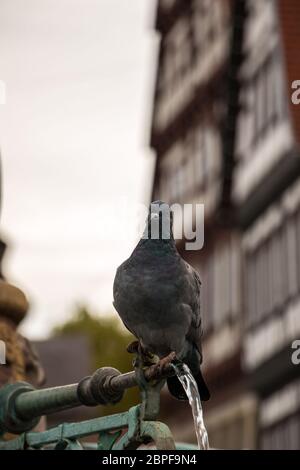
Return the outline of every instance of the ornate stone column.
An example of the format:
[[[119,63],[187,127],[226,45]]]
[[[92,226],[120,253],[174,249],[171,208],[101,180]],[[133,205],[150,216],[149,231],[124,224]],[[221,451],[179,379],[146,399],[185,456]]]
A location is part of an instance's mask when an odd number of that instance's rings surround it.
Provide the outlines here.
[[[31,383],[35,386],[41,385],[44,380],[44,372],[39,362],[37,354],[29,341],[18,332],[18,326],[26,316],[29,306],[28,302],[25,295],[20,289],[6,281],[2,273],[2,261],[5,251],[6,246],[4,242],[0,240],[0,340],[4,341],[5,349],[5,364],[0,364],[0,387],[6,383],[24,380]]]

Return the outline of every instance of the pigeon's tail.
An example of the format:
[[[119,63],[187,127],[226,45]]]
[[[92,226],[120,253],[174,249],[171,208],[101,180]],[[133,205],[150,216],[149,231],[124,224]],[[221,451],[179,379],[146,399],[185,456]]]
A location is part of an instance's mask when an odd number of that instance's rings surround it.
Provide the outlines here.
[[[171,394],[176,398],[180,400],[187,400],[186,394],[177,376],[167,378],[167,382],[168,388]],[[200,395],[201,401],[207,401],[210,397],[210,393],[202,375],[201,370],[197,374],[193,374],[197,384],[199,393]]]

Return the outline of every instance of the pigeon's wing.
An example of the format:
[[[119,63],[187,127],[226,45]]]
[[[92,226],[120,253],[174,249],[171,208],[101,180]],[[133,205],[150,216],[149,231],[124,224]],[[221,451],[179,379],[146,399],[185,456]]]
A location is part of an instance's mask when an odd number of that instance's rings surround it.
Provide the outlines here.
[[[189,287],[189,296],[188,303],[190,307],[192,314],[191,323],[190,328],[188,332],[187,338],[195,344],[201,355],[201,346],[202,326],[201,322],[200,301],[200,296],[201,282],[200,277],[197,271],[185,261],[185,266],[187,271]]]
[[[136,336],[135,332],[130,328],[126,322],[121,316],[119,313],[118,309],[114,301],[112,303],[115,309],[118,313],[125,327],[132,335]]]
[[[126,289],[123,280],[124,271],[126,270],[127,260],[119,266],[116,273],[113,286],[113,305],[120,317],[124,325],[128,330],[131,334],[135,335],[134,331],[128,326],[127,318],[129,315],[128,297],[126,294]]]

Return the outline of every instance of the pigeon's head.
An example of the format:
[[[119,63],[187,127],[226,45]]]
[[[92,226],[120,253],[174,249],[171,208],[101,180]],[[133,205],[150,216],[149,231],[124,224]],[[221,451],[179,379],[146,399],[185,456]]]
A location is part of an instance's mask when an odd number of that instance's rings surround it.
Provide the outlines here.
[[[146,234],[147,238],[168,240],[173,239],[173,235],[172,231],[173,227],[173,213],[169,205],[162,201],[158,200],[151,203],[149,209],[148,217],[144,235]]]

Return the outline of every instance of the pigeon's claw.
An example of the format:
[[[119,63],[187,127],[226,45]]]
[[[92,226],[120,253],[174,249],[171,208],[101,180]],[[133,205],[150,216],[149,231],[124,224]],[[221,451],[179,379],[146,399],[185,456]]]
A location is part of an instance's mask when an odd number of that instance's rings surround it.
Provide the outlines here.
[[[135,354],[140,357],[142,364],[147,367],[148,366],[155,364],[158,362],[158,357],[156,356],[147,349],[143,347],[142,346],[140,342],[141,341],[136,340],[132,342],[127,346],[127,352],[134,354]]]
[[[140,354],[141,359],[144,367],[147,367],[157,363],[159,359],[158,358],[157,356],[152,353],[147,349],[141,347]]]
[[[134,354],[138,354],[140,350],[140,342],[136,340],[134,340],[128,345],[126,349],[128,353]]]
[[[154,365],[155,369],[154,371],[153,369],[153,375],[157,377],[161,377],[170,364],[170,363],[176,359],[176,355],[175,352],[171,352],[170,354],[160,359],[158,363]]]
[[[173,350],[170,354],[161,359],[159,363],[160,365],[161,371],[163,372],[166,367],[169,366],[170,363],[176,359],[176,354]]]

